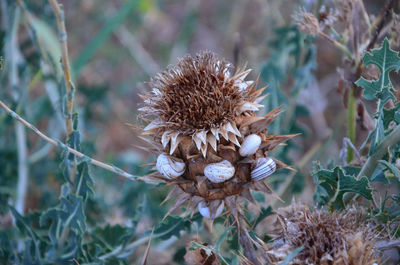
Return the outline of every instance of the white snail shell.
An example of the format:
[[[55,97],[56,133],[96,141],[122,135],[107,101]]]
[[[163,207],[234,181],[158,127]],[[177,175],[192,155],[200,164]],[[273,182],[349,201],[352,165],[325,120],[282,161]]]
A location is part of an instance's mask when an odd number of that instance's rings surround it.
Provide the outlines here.
[[[255,167],[251,172],[251,176],[253,180],[258,181],[266,178],[275,172],[276,168],[276,164],[273,159],[266,157],[268,158],[261,158],[257,159],[257,162]]]
[[[158,156],[156,166],[157,170],[165,177],[169,179],[173,179],[178,177],[182,175],[184,173],[185,169],[185,163],[181,160],[177,158],[172,157],[166,154],[163,153]]]
[[[256,153],[262,141],[261,142],[261,137],[255,134],[251,134],[251,135],[246,136],[244,140],[241,145],[241,147],[239,150],[240,155],[244,157],[247,156],[252,155]]]
[[[209,219],[214,219],[221,215],[224,209],[224,202],[222,201],[215,210],[213,213],[211,209],[210,208],[212,207],[207,206],[207,202],[205,201],[201,201],[198,205],[198,209],[201,215],[206,218]],[[219,203],[216,201],[214,201],[210,203],[212,204],[215,203]]]
[[[221,162],[217,163],[213,163],[206,166],[204,170],[204,174],[211,182],[216,183],[220,183],[225,181],[233,177],[235,173],[235,169],[229,161],[225,160]]]

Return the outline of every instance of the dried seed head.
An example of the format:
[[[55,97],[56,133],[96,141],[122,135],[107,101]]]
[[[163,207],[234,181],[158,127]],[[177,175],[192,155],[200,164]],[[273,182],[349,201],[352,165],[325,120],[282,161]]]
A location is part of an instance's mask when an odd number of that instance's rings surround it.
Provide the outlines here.
[[[280,231],[279,239],[286,242],[267,252],[270,258],[275,261],[279,261],[285,257],[298,247],[303,246],[303,250],[296,257],[292,264],[330,264],[371,265],[378,262],[377,254],[374,250],[374,243],[377,237],[377,233],[370,227],[361,213],[355,209],[351,209],[343,212],[336,212],[332,213],[319,209],[313,209],[313,212],[306,206],[298,204],[292,204],[291,206],[278,210],[278,215],[282,221],[283,225]]]
[[[322,32],[325,28],[330,27],[336,22],[338,16],[338,12],[337,9],[329,8],[328,8],[324,5],[322,5],[320,9],[318,19],[320,29]]]
[[[294,19],[297,23],[298,29],[302,32],[309,35],[314,35],[318,34],[320,30],[319,25],[318,19],[311,13],[307,12],[303,7],[298,13],[294,15]]]
[[[176,66],[172,67],[166,71],[157,75],[149,84],[152,90],[145,102],[144,115],[158,117],[168,130],[177,130],[187,134],[192,134],[198,131],[210,130],[212,128],[219,128],[228,122],[234,121],[235,114],[235,110],[245,98],[242,92],[246,90],[249,85],[242,80],[248,74],[242,71],[241,75],[230,76],[231,65],[223,60],[219,60],[211,53],[205,52],[192,57],[188,56],[180,60]]]
[[[270,193],[271,189],[261,180],[276,170],[288,166],[274,159],[273,169],[257,175],[256,179],[252,179],[253,164],[259,159],[268,157],[268,153],[295,135],[269,135],[267,127],[280,114],[280,110],[276,109],[262,116],[256,116],[255,112],[261,108],[263,88],[257,90],[257,81],[244,81],[250,70],[241,69],[232,75],[230,71],[230,64],[208,52],[204,52],[192,57],[185,57],[166,71],[156,76],[150,83],[151,90],[141,96],[144,100],[144,106],[140,109],[142,118],[148,125],[144,128],[143,139],[150,145],[149,149],[159,156],[155,168],[155,172],[142,178],[147,182],[155,183],[163,181],[176,186],[167,198],[176,199],[168,214],[188,202],[188,212],[200,210],[204,217],[213,219],[222,213],[225,205],[228,213],[238,217],[241,207],[237,205],[239,196],[254,203],[250,189]]]
[[[243,80],[251,71],[242,69],[231,75],[231,65],[223,59],[219,60],[211,52],[204,52],[192,57],[188,56],[180,60],[177,64],[153,78],[149,84],[151,91],[141,96],[144,100],[144,105],[140,110],[142,119],[149,118],[153,121],[144,129],[147,134],[156,134],[161,136],[160,140],[164,148],[170,143],[169,154],[172,155],[185,136],[191,137],[205,158],[207,152],[208,144],[216,151],[220,136],[227,140],[239,145],[237,138],[242,136],[236,125],[236,117],[244,113],[249,114],[259,110],[263,105],[257,104],[264,98],[259,96],[263,89],[256,91],[257,82]]]

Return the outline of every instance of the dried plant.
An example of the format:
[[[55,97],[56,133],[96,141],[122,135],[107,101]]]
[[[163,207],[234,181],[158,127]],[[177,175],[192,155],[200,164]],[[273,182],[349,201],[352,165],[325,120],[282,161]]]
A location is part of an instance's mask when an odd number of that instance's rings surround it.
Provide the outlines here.
[[[224,205],[240,227],[238,219],[242,218],[238,199],[241,197],[255,204],[250,189],[271,193],[270,188],[262,181],[269,176],[277,169],[288,167],[283,163],[268,157],[269,152],[295,135],[269,135],[267,127],[280,113],[278,108],[263,116],[256,116],[255,112],[263,106],[259,104],[264,97],[260,94],[265,88],[256,90],[257,82],[244,80],[250,70],[239,70],[231,75],[230,64],[215,57],[212,53],[204,52],[192,57],[186,57],[180,60],[177,65],[156,76],[149,84],[151,91],[142,96],[145,105],[140,109],[143,117],[151,117],[150,123],[144,128],[145,140],[150,143],[152,151],[158,155],[155,172],[142,178],[151,182],[155,180],[167,182],[176,186],[166,199],[177,199],[168,214],[188,201],[188,210],[192,210],[192,215],[198,209],[204,217],[214,219],[223,213]]]
[[[364,214],[357,209],[353,208],[340,212],[336,212],[330,213],[324,210],[316,208],[310,210],[307,206],[300,204],[292,203],[292,205],[277,210],[277,214],[280,222],[278,232],[274,241],[268,249],[267,254],[273,264],[277,264],[297,248],[302,247],[302,249],[290,264],[335,264],[364,265],[381,264],[381,261],[376,250],[374,249],[374,245],[378,238],[378,234],[372,225],[368,223]]]

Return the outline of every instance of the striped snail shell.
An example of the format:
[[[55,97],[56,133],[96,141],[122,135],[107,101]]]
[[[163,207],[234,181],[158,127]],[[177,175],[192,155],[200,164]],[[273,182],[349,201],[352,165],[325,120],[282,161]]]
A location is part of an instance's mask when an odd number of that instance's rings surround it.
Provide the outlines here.
[[[214,201],[211,202],[208,206],[206,201],[201,201],[198,205],[198,209],[199,211],[202,216],[208,219],[214,219],[221,215],[224,209],[224,202]],[[213,205],[211,207],[211,204],[215,204]],[[216,204],[216,203],[220,203],[218,204],[220,205]]]
[[[258,158],[256,164],[254,168],[251,172],[251,176],[253,180],[257,181],[262,180],[266,178],[275,172],[276,168],[276,164],[273,159],[266,157],[268,158]]]
[[[156,165],[157,170],[165,177],[169,179],[173,179],[178,177],[182,175],[184,173],[185,169],[185,163],[181,160],[177,158],[172,157],[164,153],[163,153],[158,156],[157,160]]]

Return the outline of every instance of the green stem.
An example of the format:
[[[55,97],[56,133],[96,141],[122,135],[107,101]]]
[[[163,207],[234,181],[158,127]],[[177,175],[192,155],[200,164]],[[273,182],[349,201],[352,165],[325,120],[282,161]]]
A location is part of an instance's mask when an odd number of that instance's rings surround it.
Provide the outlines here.
[[[397,125],[390,134],[386,136],[384,140],[380,143],[375,152],[369,157],[357,176],[357,180],[364,176],[370,179],[378,164],[378,161],[382,159],[384,155],[388,152],[388,148],[400,142],[400,125]],[[345,194],[343,201],[347,204],[354,198],[356,194],[353,193],[349,194]]]
[[[385,138],[375,151],[368,159],[362,168],[357,177],[358,179],[362,177],[363,176],[370,178],[375,169],[378,164],[378,161],[382,159],[384,155],[388,152],[388,148],[393,145],[397,144],[400,140],[400,125],[398,125],[389,135],[385,137]]]
[[[356,135],[356,114],[355,116],[356,110],[356,100],[354,96],[354,87],[351,87],[349,91],[348,98],[348,113],[347,117],[348,127],[348,137],[353,144],[355,143]],[[353,160],[354,154],[354,152],[350,145],[349,147],[348,145],[347,156],[347,163],[349,163]]]

